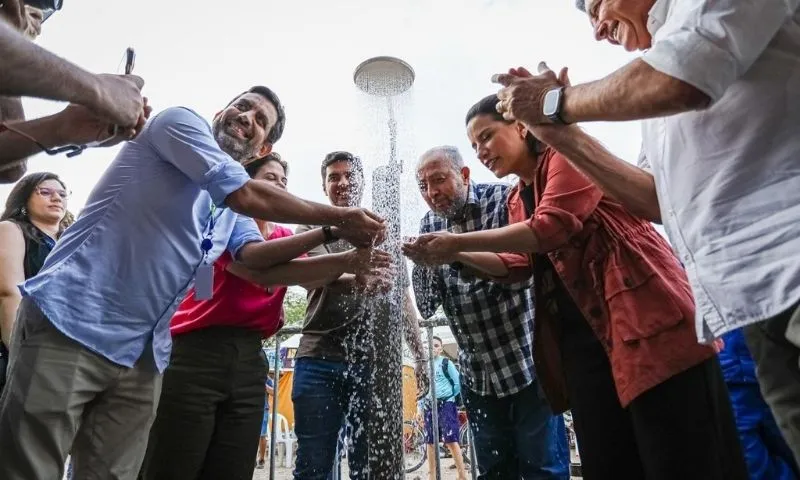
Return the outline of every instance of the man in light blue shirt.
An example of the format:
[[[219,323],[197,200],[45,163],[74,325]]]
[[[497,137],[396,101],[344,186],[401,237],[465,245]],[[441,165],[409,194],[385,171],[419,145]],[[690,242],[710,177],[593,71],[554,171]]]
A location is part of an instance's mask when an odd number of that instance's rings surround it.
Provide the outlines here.
[[[195,285],[198,295],[212,295],[210,267],[225,249],[249,269],[261,269],[290,260],[284,249],[264,240],[251,216],[277,222],[339,225],[341,236],[357,246],[367,246],[385,235],[382,220],[361,208],[338,208],[301,200],[265,181],[251,180],[241,165],[268,154],[282,133],[286,118],[278,97],[267,87],[252,87],[215,116],[212,126],[188,108],[169,108],[152,119],[137,138],[125,145],[94,189],[77,221],[62,237],[38,275],[20,286],[23,297],[12,339],[8,383],[0,404],[0,479],[19,480],[61,478],[67,452],[72,453],[76,478],[134,479],[138,474],[160,392],[161,374],[169,362],[171,346],[169,320],[190,286]]]
[[[443,343],[441,337],[433,336],[432,341],[434,360],[434,389],[421,401],[424,418],[425,432],[429,473],[429,478],[433,480],[436,472],[434,450],[441,439],[449,450],[456,466],[459,480],[466,480],[466,472],[459,441],[460,433],[460,426],[458,418],[458,407],[455,402],[461,392],[460,375],[453,362],[442,355],[443,349]],[[432,422],[432,409],[435,405],[437,409],[437,418],[438,432],[434,434]],[[432,400],[432,393],[435,389],[435,401]]]

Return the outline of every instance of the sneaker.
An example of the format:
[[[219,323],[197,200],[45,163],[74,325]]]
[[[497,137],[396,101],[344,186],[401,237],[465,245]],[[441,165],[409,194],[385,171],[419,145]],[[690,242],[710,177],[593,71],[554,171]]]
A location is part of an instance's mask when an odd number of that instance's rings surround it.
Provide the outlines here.
[[[265,467],[265,461],[263,460],[258,460],[256,468],[259,469],[264,469]]]

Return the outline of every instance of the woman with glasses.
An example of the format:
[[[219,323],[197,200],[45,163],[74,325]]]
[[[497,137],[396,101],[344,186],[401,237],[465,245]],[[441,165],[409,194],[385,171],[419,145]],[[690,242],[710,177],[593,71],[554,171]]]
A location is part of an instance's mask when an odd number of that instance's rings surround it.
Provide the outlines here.
[[[629,479],[662,480],[746,480],[747,474],[720,365],[712,348],[697,343],[694,327],[695,307],[687,277],[668,245],[648,221],[635,217],[574,168],[565,157],[537,140],[521,123],[505,120],[497,110],[498,96],[492,95],[475,104],[466,115],[467,135],[481,163],[499,178],[514,174],[520,181],[508,194],[507,205],[510,225],[497,229],[459,234],[441,232],[425,235],[404,247],[409,254],[424,262],[459,262],[500,278],[513,276],[511,268],[520,256],[485,252],[516,252],[529,254],[535,277],[535,318],[534,347],[537,375],[555,413],[572,409],[584,480]]]
[[[8,354],[6,346],[10,344],[11,334],[21,298],[17,285],[27,279],[37,274],[58,238],[75,219],[67,210],[67,204],[69,193],[64,183],[54,173],[42,172],[27,175],[16,184],[7,198],[5,209],[0,218],[0,301],[0,333],[2,334],[0,372],[0,391],[5,382],[5,373]]]

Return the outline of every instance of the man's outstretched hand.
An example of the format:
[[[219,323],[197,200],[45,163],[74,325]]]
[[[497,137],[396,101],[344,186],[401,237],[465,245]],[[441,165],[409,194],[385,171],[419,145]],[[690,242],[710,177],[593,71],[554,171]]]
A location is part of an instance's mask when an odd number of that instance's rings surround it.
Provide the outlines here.
[[[338,235],[345,240],[357,247],[367,247],[380,245],[386,239],[386,227],[384,219],[372,212],[366,209],[354,207],[349,207],[344,214],[343,219],[338,226]]]

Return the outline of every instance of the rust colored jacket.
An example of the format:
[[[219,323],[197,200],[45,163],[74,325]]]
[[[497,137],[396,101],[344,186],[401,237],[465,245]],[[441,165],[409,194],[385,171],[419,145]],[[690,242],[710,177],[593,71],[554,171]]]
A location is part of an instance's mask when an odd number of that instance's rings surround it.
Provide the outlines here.
[[[519,185],[510,192],[508,199],[509,223],[526,222],[537,236],[540,252],[547,254],[563,284],[607,351],[620,403],[625,407],[639,395],[673,376],[715,355],[712,348],[698,344],[694,328],[694,303],[687,277],[668,244],[647,221],[632,216],[619,204],[607,197],[589,180],[553,149],[548,149],[540,160],[533,185],[535,210],[531,219],[526,216]],[[562,368],[558,325],[559,321],[539,299],[544,297],[542,290],[553,286],[537,276],[535,283],[536,305],[534,352],[538,377],[554,411],[560,412],[569,408]],[[520,256],[513,254],[500,256],[509,268],[520,267]]]

